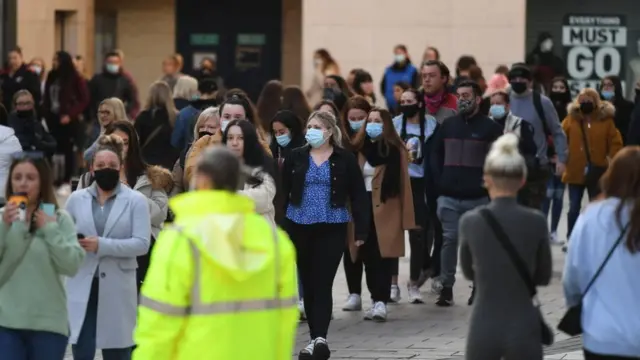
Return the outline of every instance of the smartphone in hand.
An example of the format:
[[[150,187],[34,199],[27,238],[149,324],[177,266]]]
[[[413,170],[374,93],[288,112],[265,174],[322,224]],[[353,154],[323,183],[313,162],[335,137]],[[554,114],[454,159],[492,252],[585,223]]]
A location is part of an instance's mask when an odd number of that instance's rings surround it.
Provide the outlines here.
[[[40,209],[47,215],[53,217],[55,216],[55,205],[50,203],[41,203],[40,205]]]

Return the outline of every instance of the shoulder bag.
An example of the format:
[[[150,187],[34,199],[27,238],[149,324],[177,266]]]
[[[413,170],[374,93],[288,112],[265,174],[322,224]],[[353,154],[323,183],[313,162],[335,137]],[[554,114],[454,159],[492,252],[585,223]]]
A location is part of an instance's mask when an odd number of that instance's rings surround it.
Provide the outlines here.
[[[585,296],[599,276],[610,259],[615,250],[621,242],[630,224],[627,224],[624,228],[616,241],[609,251],[607,255],[591,279],[581,296],[580,301],[577,305],[570,307],[565,314],[558,325],[559,330],[571,336],[581,335],[583,331],[581,321],[583,303],[582,302]]]
[[[541,329],[541,343],[544,345],[552,345],[554,341],[554,333],[546,323],[540,309],[540,303],[537,294],[536,286],[532,278],[524,261],[520,256],[501,226],[491,212],[491,211],[485,208],[479,211],[482,216],[492,229],[497,239],[505,250],[520,276],[527,287],[532,299],[538,315]]]
[[[584,121],[580,121],[580,128],[582,136],[583,146],[587,161],[587,166],[585,170],[585,184],[589,197],[591,200],[597,196],[600,192],[599,188],[599,181],[602,175],[606,172],[607,168],[606,166],[595,166],[592,162],[590,154],[590,148],[587,135],[584,126]]]

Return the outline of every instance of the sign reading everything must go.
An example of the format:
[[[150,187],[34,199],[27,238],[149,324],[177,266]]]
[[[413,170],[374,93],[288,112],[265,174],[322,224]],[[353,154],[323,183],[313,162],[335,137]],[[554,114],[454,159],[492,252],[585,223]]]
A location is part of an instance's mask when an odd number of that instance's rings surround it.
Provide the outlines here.
[[[562,36],[562,43],[571,93],[575,96],[582,88],[589,87],[597,89],[602,78],[609,75],[617,75],[621,77],[623,89],[625,88],[624,80],[625,76],[624,66],[626,66],[625,55],[627,43],[626,17],[622,15],[576,15],[570,14],[565,16],[563,23]]]

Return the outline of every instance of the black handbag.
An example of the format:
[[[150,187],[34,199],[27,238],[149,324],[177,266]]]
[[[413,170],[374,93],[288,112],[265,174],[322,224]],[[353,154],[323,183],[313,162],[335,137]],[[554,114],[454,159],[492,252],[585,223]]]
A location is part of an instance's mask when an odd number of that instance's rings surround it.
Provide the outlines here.
[[[584,126],[584,122],[581,122],[581,125],[580,125],[583,143],[583,146],[587,161],[587,165],[585,173],[585,185],[590,199],[594,199],[598,195],[600,194],[600,188],[599,181],[602,176],[606,172],[607,168],[606,166],[597,166],[593,165],[590,154],[590,149],[586,132]]]
[[[525,262],[520,256],[501,226],[493,215],[490,210],[485,208],[479,211],[480,213],[492,229],[495,234],[497,239],[501,244],[515,267],[518,273],[527,287],[532,299],[533,304],[537,311],[538,316],[541,329],[541,343],[544,345],[552,345],[554,341],[554,333],[545,321],[540,308],[540,303],[538,299],[536,286],[528,270]]]
[[[579,303],[569,308],[558,325],[559,330],[571,336],[581,335],[583,331],[581,322],[582,308],[582,302],[585,296],[601,273],[611,257],[613,253],[622,240],[630,224],[627,224],[612,247],[585,289],[581,296]]]

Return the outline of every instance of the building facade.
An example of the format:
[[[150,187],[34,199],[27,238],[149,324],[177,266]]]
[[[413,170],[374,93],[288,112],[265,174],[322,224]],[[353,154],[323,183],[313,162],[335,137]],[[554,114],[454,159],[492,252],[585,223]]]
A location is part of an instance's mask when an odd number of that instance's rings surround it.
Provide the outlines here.
[[[161,60],[170,53],[179,52],[184,56],[186,72],[207,55],[217,59],[219,70],[230,86],[246,88],[254,98],[266,80],[280,78],[285,83],[308,87],[312,77],[313,51],[325,47],[338,62],[344,74],[357,66],[369,70],[377,82],[392,59],[392,48],[398,44],[406,45],[414,62],[419,62],[426,47],[435,45],[440,51],[443,61],[453,68],[458,57],[467,54],[474,55],[487,76],[499,65],[522,61],[535,44],[539,33],[548,30],[557,40],[555,51],[562,57],[570,55],[569,75],[584,83],[616,70],[621,77],[633,79],[636,66],[640,74],[638,39],[640,32],[626,22],[635,13],[633,0],[610,0],[605,4],[596,0],[538,0],[463,0],[451,1],[429,0],[179,0],[0,0],[16,5],[15,43],[21,46],[27,58],[41,56],[49,61],[56,50],[62,49],[86,57],[89,74],[100,68],[103,55],[115,47],[125,53],[125,67],[134,75],[143,97],[147,87],[161,75]],[[571,50],[571,39],[562,39],[563,31],[571,31],[570,16],[589,13],[618,16],[619,28],[625,31],[625,42],[597,41],[572,41],[582,49]],[[3,44],[11,44],[11,37],[3,30]],[[612,46],[619,51],[620,60],[611,50],[596,50]],[[600,29],[595,25],[584,33]]]

